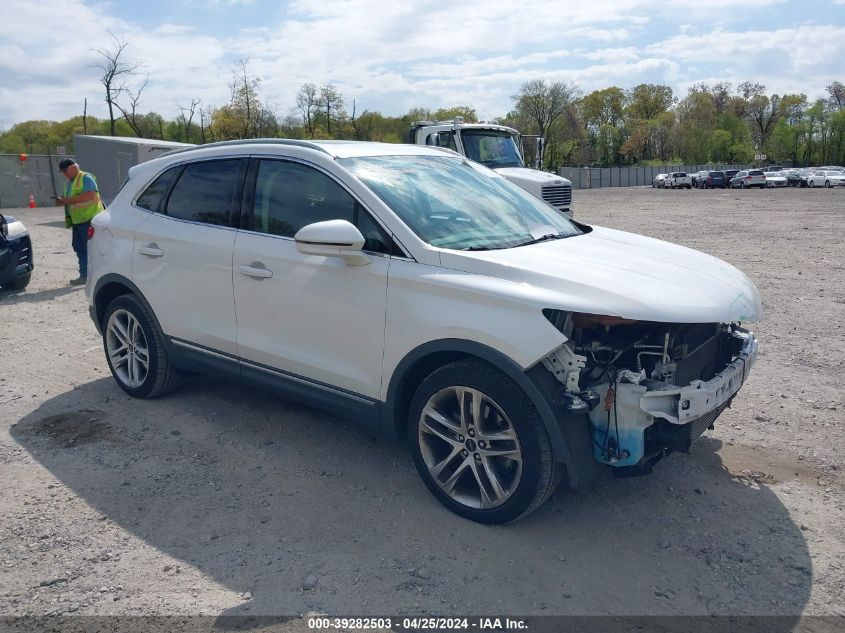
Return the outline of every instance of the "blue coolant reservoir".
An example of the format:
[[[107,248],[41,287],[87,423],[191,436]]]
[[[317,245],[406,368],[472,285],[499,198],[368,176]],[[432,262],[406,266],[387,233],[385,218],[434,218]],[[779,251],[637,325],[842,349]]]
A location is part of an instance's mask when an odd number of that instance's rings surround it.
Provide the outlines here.
[[[654,423],[654,418],[640,408],[641,397],[648,391],[645,386],[628,382],[618,382],[615,386],[615,395],[608,399],[607,393],[610,385],[606,383],[592,388],[601,398],[600,402],[589,414],[592,425],[593,445],[594,457],[596,461],[618,467],[637,465],[644,453],[644,430]]]

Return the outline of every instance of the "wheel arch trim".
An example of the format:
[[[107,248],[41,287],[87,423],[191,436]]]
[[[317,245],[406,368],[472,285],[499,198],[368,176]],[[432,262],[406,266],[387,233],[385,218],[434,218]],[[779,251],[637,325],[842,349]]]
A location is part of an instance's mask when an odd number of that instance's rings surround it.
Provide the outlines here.
[[[165,343],[169,346],[169,339],[163,331],[155,313],[150,304],[137,286],[131,281],[122,275],[115,273],[108,273],[99,278],[92,293],[92,305],[90,306],[91,316],[99,332],[102,333],[102,329],[103,325],[102,320],[104,318],[107,305],[99,305],[98,301],[101,294],[106,287],[112,284],[122,285],[128,289],[130,293],[121,293],[124,294],[133,294],[144,306],[148,310],[160,332],[164,335]]]
[[[408,384],[408,380],[414,377],[414,370],[433,357],[442,357],[450,360],[460,358],[476,358],[501,371],[521,388],[537,410],[549,435],[555,460],[564,463],[569,463],[569,450],[557,416],[553,410],[551,398],[530,376],[532,369],[526,370],[509,357],[490,347],[477,342],[459,339],[442,339],[425,343],[410,351],[398,364],[390,379],[381,421],[382,430],[387,434],[394,437],[401,437],[406,422],[407,408],[415,390],[414,385]]]

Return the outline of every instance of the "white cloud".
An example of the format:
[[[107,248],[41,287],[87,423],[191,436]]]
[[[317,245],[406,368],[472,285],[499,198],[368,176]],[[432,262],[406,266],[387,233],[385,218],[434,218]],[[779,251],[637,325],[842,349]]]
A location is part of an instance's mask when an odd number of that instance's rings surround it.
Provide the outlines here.
[[[12,0],[0,29],[0,127],[31,118],[63,119],[80,112],[83,98],[88,97],[89,113],[103,118],[105,111],[93,48],[109,46],[107,30],[128,41],[127,60],[144,62],[143,71],[151,77],[141,107],[173,118],[177,105],[197,97],[217,106],[228,100],[228,86],[235,61],[248,58],[250,71],[262,80],[261,94],[283,112],[292,106],[302,83],[335,83],[350,104],[355,98],[357,107],[396,115],[413,106],[437,107],[462,104],[475,106],[482,117],[501,116],[513,106],[510,98],[524,81],[540,77],[579,84],[584,92],[613,85],[628,87],[642,82],[671,84],[679,93],[693,82],[713,76],[737,82],[747,79],[765,82],[771,91],[820,93],[838,71],[836,65],[817,64],[819,59],[840,60],[845,52],[845,27],[811,23],[766,30],[732,30],[706,21],[713,13],[752,16],[777,0],[745,0],[738,11],[734,0],[675,0],[668,16],[663,4],[647,0],[593,0],[587,3],[554,3],[547,0],[524,0],[516,11],[511,0],[409,3],[381,0],[296,0],[286,7],[286,13],[257,28],[233,28],[227,36],[217,37],[203,31],[201,17],[186,25],[171,17],[151,30],[118,15],[114,5],[74,0]],[[190,6],[213,6],[214,13],[239,0],[191,0]]]

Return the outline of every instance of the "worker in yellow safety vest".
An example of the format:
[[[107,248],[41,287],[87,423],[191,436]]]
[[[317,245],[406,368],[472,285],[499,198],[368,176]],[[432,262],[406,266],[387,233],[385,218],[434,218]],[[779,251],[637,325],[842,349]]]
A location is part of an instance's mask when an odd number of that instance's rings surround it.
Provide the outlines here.
[[[90,220],[104,209],[94,176],[89,173],[81,171],[77,163],[70,159],[63,159],[59,164],[59,169],[67,179],[64,189],[64,195],[56,199],[57,205],[65,206],[65,226],[72,229],[72,246],[77,256],[79,263],[79,277],[70,281],[70,285],[80,285],[85,283],[87,276],[87,245]]]

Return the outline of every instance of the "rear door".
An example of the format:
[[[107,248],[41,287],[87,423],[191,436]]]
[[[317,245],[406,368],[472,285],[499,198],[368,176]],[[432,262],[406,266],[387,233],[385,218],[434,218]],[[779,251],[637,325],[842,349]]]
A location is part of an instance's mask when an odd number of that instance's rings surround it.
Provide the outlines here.
[[[163,174],[135,201],[135,205],[150,211],[148,218],[136,228],[132,267],[132,278],[152,307],[165,334],[182,344],[188,343],[234,355],[237,351],[232,272],[232,259],[244,176],[248,161],[243,157],[194,162],[173,168]]]

